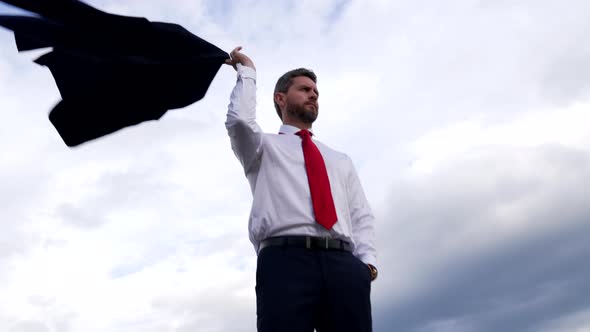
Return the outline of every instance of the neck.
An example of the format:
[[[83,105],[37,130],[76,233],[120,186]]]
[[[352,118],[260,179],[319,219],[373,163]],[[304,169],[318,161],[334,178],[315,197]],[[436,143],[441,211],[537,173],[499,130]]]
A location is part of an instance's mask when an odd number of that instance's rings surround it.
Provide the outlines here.
[[[289,119],[285,119],[283,122],[284,125],[290,125],[296,127],[300,129],[306,129],[308,130],[312,128],[312,124],[310,123],[304,123],[300,121],[294,121]]]

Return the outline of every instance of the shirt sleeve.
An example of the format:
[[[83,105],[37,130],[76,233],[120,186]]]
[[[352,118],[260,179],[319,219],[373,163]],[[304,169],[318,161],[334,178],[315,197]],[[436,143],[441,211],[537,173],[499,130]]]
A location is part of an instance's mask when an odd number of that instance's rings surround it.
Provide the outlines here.
[[[256,121],[256,74],[255,69],[237,64],[237,81],[230,97],[230,103],[228,107],[227,119],[225,123],[231,143],[232,149],[238,159],[241,163],[247,174],[259,159],[261,154],[262,138],[262,132]]]
[[[351,214],[352,234],[355,244],[354,255],[367,264],[371,264],[377,267],[377,255],[375,245],[375,218],[365,195],[358,176],[352,161],[348,158],[349,163],[348,188],[349,209]]]

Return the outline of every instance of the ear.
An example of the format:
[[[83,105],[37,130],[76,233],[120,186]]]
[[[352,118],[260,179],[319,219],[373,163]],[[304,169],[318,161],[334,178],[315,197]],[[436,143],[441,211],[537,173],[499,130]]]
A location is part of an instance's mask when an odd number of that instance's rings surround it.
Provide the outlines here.
[[[274,96],[274,100],[279,106],[281,110],[285,108],[286,102],[286,94],[281,92],[277,92]]]

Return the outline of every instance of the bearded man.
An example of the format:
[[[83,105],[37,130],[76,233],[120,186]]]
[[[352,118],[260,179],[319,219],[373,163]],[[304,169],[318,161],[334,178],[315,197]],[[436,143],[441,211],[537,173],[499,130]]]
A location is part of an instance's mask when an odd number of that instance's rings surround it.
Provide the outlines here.
[[[312,127],[319,113],[317,78],[313,71],[303,68],[291,70],[279,78],[274,91],[274,105],[282,123],[278,134],[264,133],[256,122],[256,74],[254,62],[237,47],[226,62],[237,70],[237,81],[230,98],[226,124],[233,151],[241,163],[252,190],[253,202],[249,220],[249,236],[258,255],[256,276],[257,320],[258,331],[329,332],[363,332],[372,330],[370,293],[371,283],[377,277],[374,218],[351,160],[346,154],[333,150],[315,138]]]

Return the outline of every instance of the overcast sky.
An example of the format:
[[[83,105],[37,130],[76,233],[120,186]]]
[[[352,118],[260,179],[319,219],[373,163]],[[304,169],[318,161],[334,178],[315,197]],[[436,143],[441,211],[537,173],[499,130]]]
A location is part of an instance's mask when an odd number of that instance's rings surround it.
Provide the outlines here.
[[[290,68],[307,67],[318,73],[321,113],[313,129],[321,141],[352,156],[377,219],[380,276],[371,289],[375,332],[496,332],[590,332],[590,186],[590,2],[583,0],[445,0],[323,0],[319,1],[225,0],[93,0],[88,3],[108,12],[176,23],[228,51],[240,44],[258,67],[258,121],[264,131],[277,132],[280,123],[272,105],[272,91],[277,78]],[[50,72],[31,61],[44,52],[16,53],[12,32],[0,31],[0,332],[181,332],[196,331],[229,332],[255,331],[255,253],[248,239],[247,224],[252,195],[239,163],[233,154],[223,122],[236,75],[231,67],[223,66],[203,100],[183,109],[168,112],[161,120],[132,127],[72,149],[66,147],[46,116],[60,97]],[[0,13],[15,13],[9,6],[0,5]]]

